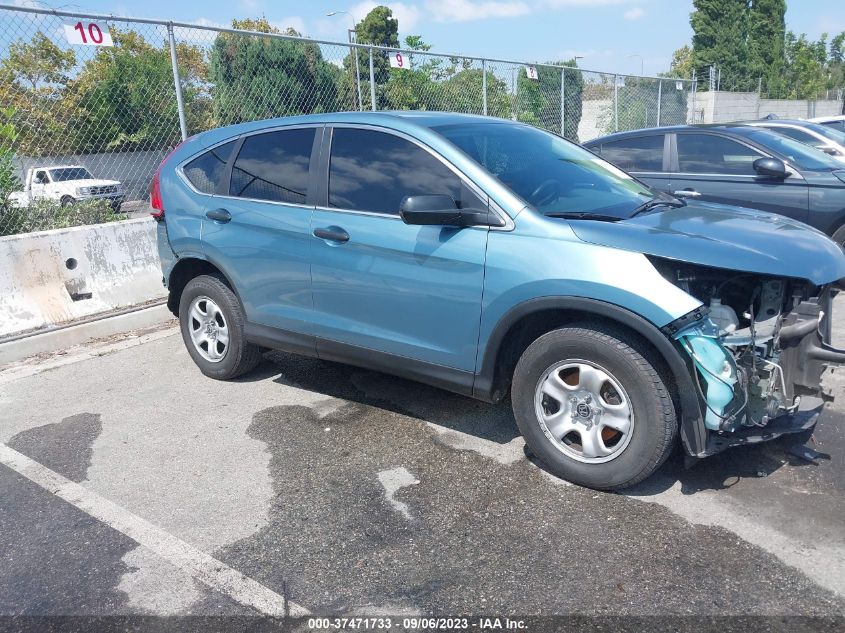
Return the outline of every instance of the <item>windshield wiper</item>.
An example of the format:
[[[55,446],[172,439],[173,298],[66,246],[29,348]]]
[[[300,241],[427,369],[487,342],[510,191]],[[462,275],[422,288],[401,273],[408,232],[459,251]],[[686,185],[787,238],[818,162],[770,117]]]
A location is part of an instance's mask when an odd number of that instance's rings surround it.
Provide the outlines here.
[[[579,220],[589,220],[611,222],[617,222],[623,220],[624,218],[617,216],[602,214],[597,214],[586,212],[552,212],[544,214],[548,217]]]
[[[657,207],[664,206],[675,208],[686,206],[686,202],[682,199],[665,197],[651,199],[638,207],[630,214],[629,219],[645,213]]]

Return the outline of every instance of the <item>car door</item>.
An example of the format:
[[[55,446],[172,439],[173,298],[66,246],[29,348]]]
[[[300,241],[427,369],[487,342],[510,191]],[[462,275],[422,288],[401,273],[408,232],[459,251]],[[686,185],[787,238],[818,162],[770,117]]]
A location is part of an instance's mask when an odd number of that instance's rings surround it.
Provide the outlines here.
[[[312,152],[322,133],[322,126],[297,126],[259,132],[244,136],[226,157],[225,178],[215,187],[215,193],[207,198],[202,226],[202,246],[205,256],[228,276],[240,298],[250,325],[250,333],[272,338],[296,341],[298,335],[310,335],[312,308],[310,277],[310,225],[313,205],[310,199],[313,194],[311,170]],[[193,166],[189,162],[183,169],[188,176]]]
[[[32,181],[30,186],[31,196],[34,199],[40,199],[45,197],[47,185],[50,183],[46,170],[39,170],[34,173]]]
[[[606,160],[655,189],[668,192],[671,186],[668,165],[669,156],[668,147],[668,135],[661,133],[632,136],[627,136],[621,139],[607,142],[593,148]]]
[[[672,163],[671,188],[673,192],[685,192],[687,196],[704,201],[753,208],[784,215],[805,222],[808,216],[808,188],[802,176],[796,172],[781,180],[757,174],[753,167],[754,161],[767,155],[748,144],[726,136],[702,131],[686,131],[675,134]]]
[[[406,136],[382,128],[336,125],[324,143],[325,199],[314,212],[312,224],[312,277],[317,347],[320,357],[353,361],[372,352],[416,361],[429,366],[463,370],[470,381],[476,358],[488,227],[413,226],[404,224],[398,214],[401,201],[408,195],[450,194],[461,208],[487,208],[489,200],[429,149]]]

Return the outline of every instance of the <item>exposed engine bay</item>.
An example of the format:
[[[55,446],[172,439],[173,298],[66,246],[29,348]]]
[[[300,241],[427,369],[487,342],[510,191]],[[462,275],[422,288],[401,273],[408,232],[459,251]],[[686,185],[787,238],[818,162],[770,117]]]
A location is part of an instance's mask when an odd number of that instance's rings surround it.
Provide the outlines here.
[[[719,435],[744,435],[751,442],[812,428],[825,400],[820,383],[826,365],[845,363],[845,352],[829,346],[830,306],[833,288],[815,286],[807,281],[693,265],[653,257],[653,262],[664,277],[704,304],[702,308],[666,326],[663,331],[676,341],[688,355],[696,375],[694,381],[702,401],[705,427]]]

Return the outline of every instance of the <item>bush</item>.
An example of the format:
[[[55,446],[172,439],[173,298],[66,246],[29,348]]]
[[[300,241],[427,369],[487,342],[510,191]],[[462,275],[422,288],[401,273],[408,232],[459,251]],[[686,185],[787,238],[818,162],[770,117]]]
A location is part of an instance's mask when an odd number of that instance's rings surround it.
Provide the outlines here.
[[[25,207],[16,208],[7,204],[0,207],[0,236],[85,225],[104,223],[126,219],[126,215],[114,211],[110,203],[104,200],[83,200],[67,206],[62,206],[58,201],[42,199],[34,201]]]

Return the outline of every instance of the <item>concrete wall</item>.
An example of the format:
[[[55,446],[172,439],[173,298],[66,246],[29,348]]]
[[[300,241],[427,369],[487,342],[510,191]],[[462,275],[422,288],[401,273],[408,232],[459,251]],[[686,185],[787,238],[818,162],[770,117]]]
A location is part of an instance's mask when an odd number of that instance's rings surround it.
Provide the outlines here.
[[[156,244],[155,222],[149,217],[126,221],[17,235],[0,238],[0,336],[67,322],[104,311],[135,305],[164,296]]]
[[[723,123],[735,121],[758,119],[772,113],[781,118],[808,118],[840,114],[842,110],[842,102],[835,100],[783,100],[761,99],[757,93],[744,93],[717,91],[697,92],[695,100],[695,123]],[[690,101],[690,110],[694,106]]]

